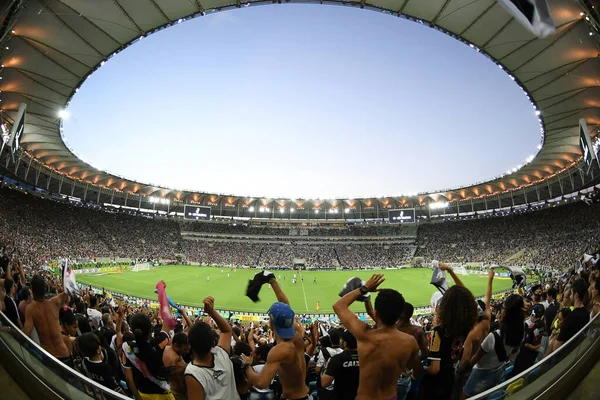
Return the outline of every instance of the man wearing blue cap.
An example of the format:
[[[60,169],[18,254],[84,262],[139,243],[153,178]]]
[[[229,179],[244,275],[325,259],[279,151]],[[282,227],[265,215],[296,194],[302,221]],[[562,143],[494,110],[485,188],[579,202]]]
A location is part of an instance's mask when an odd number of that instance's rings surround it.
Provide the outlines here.
[[[305,383],[306,375],[306,361],[304,357],[305,347],[303,338],[304,334],[302,327],[295,320],[295,314],[289,305],[289,300],[273,276],[269,281],[278,300],[269,309],[270,324],[271,330],[275,332],[276,346],[272,348],[267,357],[267,361],[260,373],[256,373],[252,367],[253,357],[241,356],[244,363],[243,367],[249,384],[259,389],[268,388],[273,378],[277,372],[283,390],[282,399],[295,400],[311,400],[312,396],[308,396],[309,390]]]

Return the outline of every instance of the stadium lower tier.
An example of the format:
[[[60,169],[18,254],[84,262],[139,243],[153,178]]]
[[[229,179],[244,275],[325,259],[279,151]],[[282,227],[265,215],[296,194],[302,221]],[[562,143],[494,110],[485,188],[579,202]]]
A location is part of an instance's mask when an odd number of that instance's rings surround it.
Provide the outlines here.
[[[156,299],[155,289],[157,281],[164,280],[167,285],[167,293],[176,303],[193,306],[202,306],[202,300],[208,296],[214,296],[217,300],[217,309],[264,313],[276,299],[272,290],[267,285],[262,288],[259,302],[254,303],[245,295],[247,284],[257,272],[257,270],[174,265],[153,268],[149,271],[113,273],[98,275],[80,273],[76,275],[78,282],[137,297]],[[431,269],[403,269],[382,271],[275,271],[276,277],[285,291],[294,310],[300,314],[333,313],[332,304],[339,299],[338,294],[348,279],[357,276],[366,281],[374,272],[386,274],[383,287],[396,289],[415,306],[425,306],[430,304],[431,295],[438,290],[430,284]],[[487,282],[487,275],[465,275],[460,277],[476,297],[484,295]],[[497,292],[509,289],[512,284],[511,278],[498,276],[494,280],[493,292]],[[365,312],[362,303],[355,303],[352,309],[357,312]],[[292,282],[296,276],[296,283]]]

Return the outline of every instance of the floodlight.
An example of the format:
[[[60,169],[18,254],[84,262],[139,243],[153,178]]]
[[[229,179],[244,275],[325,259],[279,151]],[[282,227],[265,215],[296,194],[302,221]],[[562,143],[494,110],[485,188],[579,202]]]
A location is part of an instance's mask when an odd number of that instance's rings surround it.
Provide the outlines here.
[[[58,113],[59,118],[66,120],[69,118],[70,114],[68,110],[64,109],[62,111],[61,109]]]
[[[537,149],[540,150],[541,150],[542,146],[541,144],[538,144]]]
[[[251,205],[248,209],[249,212],[253,212],[254,211],[254,207],[252,206]]]
[[[285,211],[285,209],[283,208],[281,208],[279,209],[280,213],[284,213]]]
[[[447,208],[449,204],[449,202],[445,201],[447,202],[438,202],[430,203],[429,206],[430,209],[438,209]]]
[[[292,207],[290,210],[290,213],[293,213],[294,211],[294,210]]]
[[[350,211],[349,207],[348,209],[347,207],[345,210],[345,213],[349,213]]]
[[[535,112],[536,116],[537,116],[541,115],[541,111],[540,110],[536,110]]]
[[[319,209],[315,209],[314,213],[315,211],[315,214],[318,214],[319,213]]]

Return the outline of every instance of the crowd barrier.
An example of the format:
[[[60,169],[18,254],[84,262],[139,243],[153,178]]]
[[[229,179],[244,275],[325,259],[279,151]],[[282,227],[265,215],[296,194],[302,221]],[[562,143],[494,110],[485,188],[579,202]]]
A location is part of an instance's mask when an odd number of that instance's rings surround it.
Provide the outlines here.
[[[495,387],[469,399],[474,400],[481,400],[486,399],[501,400],[508,397],[512,400],[523,400],[527,399],[548,400],[565,399],[586,375],[599,359],[600,355],[600,313],[578,333],[549,356],[543,359],[528,369]]]
[[[103,400],[131,400],[130,398],[114,392],[72,369],[56,359],[28,337],[11,322],[7,318],[4,313],[0,312],[0,361],[13,378],[27,395],[32,399],[56,400],[63,399],[71,399],[84,400],[88,399]]]

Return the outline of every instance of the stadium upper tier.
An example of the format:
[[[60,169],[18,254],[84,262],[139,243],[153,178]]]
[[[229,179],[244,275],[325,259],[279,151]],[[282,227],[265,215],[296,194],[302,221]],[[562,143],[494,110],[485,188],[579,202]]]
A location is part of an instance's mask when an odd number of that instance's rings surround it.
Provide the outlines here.
[[[244,235],[232,233],[215,237],[199,237],[183,236],[182,228],[189,229],[191,223],[171,218],[116,212],[111,207],[104,208],[43,198],[39,194],[10,189],[9,185],[1,184],[0,189],[0,244],[12,244],[19,249],[28,249],[21,254],[25,265],[38,266],[49,259],[68,257],[84,261],[99,258],[138,258],[172,260],[182,257],[192,262],[210,265],[273,266],[289,267],[294,259],[305,259],[309,267],[330,267],[397,266],[410,263],[414,256],[423,257],[426,262],[437,258],[449,262],[475,262],[498,263],[507,261],[514,265],[538,265],[569,268],[581,250],[591,252],[600,248],[600,203],[575,202],[564,206],[553,206],[542,210],[488,218],[420,223],[417,237],[406,236],[404,231],[385,224],[378,224],[361,227],[310,227],[320,233],[314,240],[298,241],[299,237],[289,236],[289,229],[245,227]],[[255,229],[271,229],[271,239],[278,239],[279,243],[263,242],[265,235],[253,235]],[[196,222],[201,229],[222,229],[223,224]],[[371,234],[367,243],[364,236],[339,236],[339,232],[364,232]],[[334,240],[356,238],[355,242]],[[275,236],[275,230],[281,230],[282,236]]]
[[[302,239],[304,237],[333,237],[337,236],[352,237],[386,236],[391,237],[412,237],[416,236],[417,228],[415,224],[408,225],[375,223],[367,224],[350,224],[344,223],[334,224],[328,227],[323,227],[318,224],[296,224],[292,225],[278,224],[270,224],[266,226],[260,223],[234,221],[236,222],[229,222],[218,223],[210,222],[198,222],[186,223],[182,225],[182,231],[188,231],[201,233],[220,234],[252,235],[285,237]]]
[[[600,63],[598,56],[598,12],[589,1],[555,0],[549,1],[557,32],[544,39],[536,38],[494,0],[465,1],[461,0],[418,0],[330,1],[324,3],[359,7],[409,19],[447,34],[469,45],[507,72],[507,84],[519,84],[539,116],[541,137],[538,149],[531,149],[532,157],[500,176],[467,187],[410,195],[400,195],[402,187],[391,197],[322,200],[304,199],[253,198],[168,188],[135,181],[91,166],[72,152],[63,140],[60,115],[86,78],[110,58],[149,34],[191,18],[233,8],[241,8],[243,3],[218,0],[198,2],[183,0],[150,0],[105,2],[60,0],[7,1],[0,27],[1,105],[3,122],[10,128],[21,102],[28,104],[25,128],[21,139],[22,151],[14,161],[5,150],[1,164],[19,179],[50,191],[102,204],[182,212],[183,204],[188,203],[210,206],[214,215],[255,218],[293,217],[298,219],[357,218],[381,218],[391,209],[406,207],[423,208],[434,202],[444,202],[448,212],[499,208],[548,199],[581,189],[593,181],[598,172],[597,164],[589,176],[584,173],[578,141],[578,121],[585,118],[594,138],[600,122],[600,87],[597,76]],[[108,132],[118,133],[119,127],[110,126],[110,116],[106,115]],[[443,126],[443,121],[437,121],[432,111],[431,126]],[[440,160],[440,166],[453,160],[450,154],[447,160]],[[265,3],[261,1],[251,1],[242,6]]]

